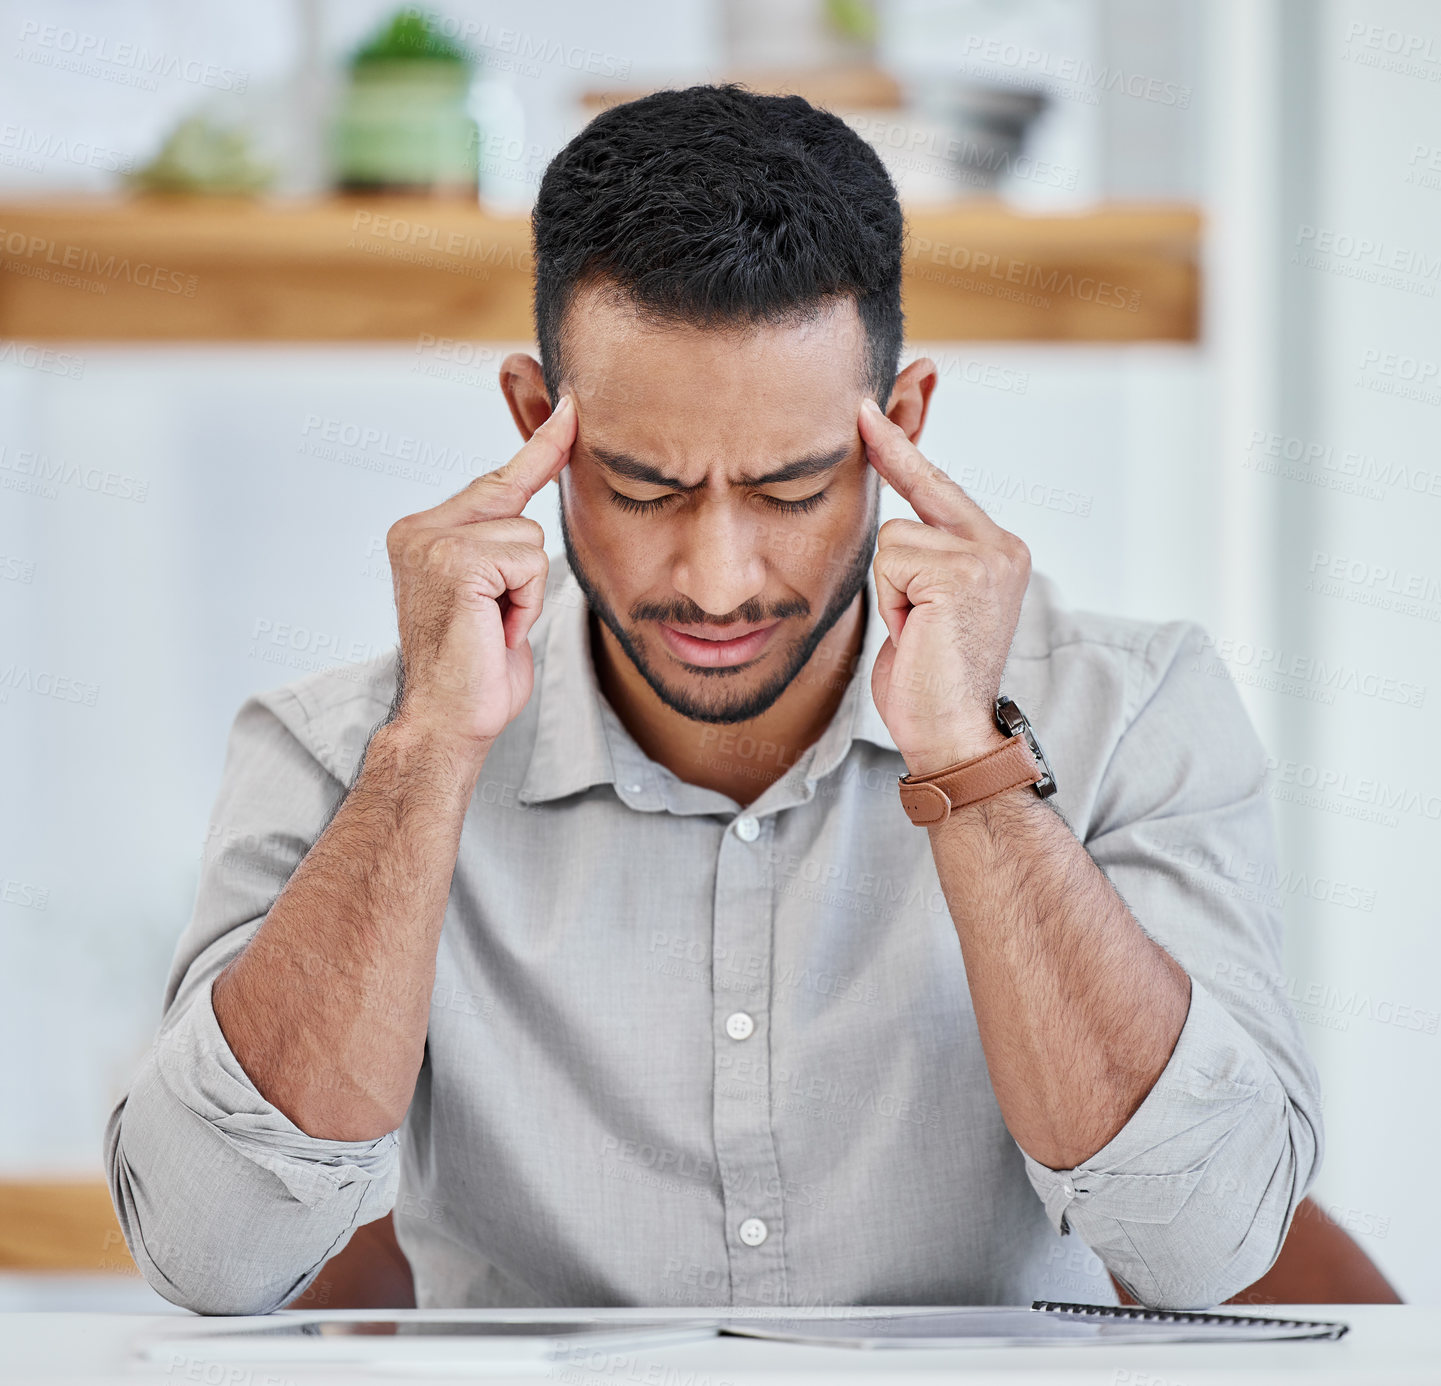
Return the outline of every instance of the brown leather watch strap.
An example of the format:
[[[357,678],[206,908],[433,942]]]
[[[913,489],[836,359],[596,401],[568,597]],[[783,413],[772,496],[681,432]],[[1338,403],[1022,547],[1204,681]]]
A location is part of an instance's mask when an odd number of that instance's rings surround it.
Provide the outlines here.
[[[988,798],[1012,788],[1039,782],[1046,777],[1023,735],[1012,735],[1002,745],[978,757],[918,777],[904,776],[899,778],[899,790],[902,806],[913,824],[926,827],[945,822],[953,810]]]

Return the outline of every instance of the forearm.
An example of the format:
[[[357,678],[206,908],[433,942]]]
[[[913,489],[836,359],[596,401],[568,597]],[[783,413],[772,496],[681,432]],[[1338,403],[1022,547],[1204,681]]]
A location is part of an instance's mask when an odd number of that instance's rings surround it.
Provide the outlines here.
[[[215,1016],[234,1055],[261,1094],[306,1133],[326,1140],[370,1140],[398,1127],[411,1100],[423,1055],[436,955],[464,818],[484,757],[464,754],[392,722],[374,733],[359,777],[327,828],[295,869],[252,940],[213,985]]]
[[[1007,1127],[1022,1149],[1050,1169],[1072,1168],[1099,1150],[1123,1127],[1165,1067],[1187,1016],[1191,984],[1183,968],[1145,934],[1117,893],[1057,813],[1025,787],[958,810],[945,823],[928,829],[940,881],[959,937],[990,1078]]]

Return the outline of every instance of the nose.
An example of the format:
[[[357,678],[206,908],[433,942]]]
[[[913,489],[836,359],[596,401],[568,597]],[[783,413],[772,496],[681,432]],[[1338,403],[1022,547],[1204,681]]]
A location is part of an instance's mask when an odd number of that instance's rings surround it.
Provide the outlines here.
[[[742,507],[728,498],[718,502],[708,499],[693,508],[683,521],[684,530],[672,571],[673,586],[710,617],[726,617],[764,592],[765,566],[757,545],[758,527],[756,518],[745,514]]]

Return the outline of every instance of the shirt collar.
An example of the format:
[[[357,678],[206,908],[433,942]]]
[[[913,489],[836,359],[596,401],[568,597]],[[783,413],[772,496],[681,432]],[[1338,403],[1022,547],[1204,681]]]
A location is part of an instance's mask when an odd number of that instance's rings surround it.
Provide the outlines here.
[[[546,626],[538,653],[540,666],[533,696],[537,701],[535,742],[517,799],[528,804],[561,797],[604,783],[617,784],[617,760],[623,761],[632,772],[639,763],[649,763],[626,731],[600,688],[590,648],[587,601],[564,555],[553,556],[545,600]],[[817,742],[804,753],[806,781],[815,781],[842,763],[854,739],[863,739],[892,752],[899,752],[874,703],[869,682],[874,660],[888,635],[877,606],[873,577],[868,573],[864,587],[866,619],[862,648],[837,711]],[[641,787],[626,785],[627,793]]]

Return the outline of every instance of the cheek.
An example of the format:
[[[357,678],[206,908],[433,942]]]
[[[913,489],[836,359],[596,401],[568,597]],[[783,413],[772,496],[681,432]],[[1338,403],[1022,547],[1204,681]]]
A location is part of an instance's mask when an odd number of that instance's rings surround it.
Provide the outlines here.
[[[593,479],[583,479],[570,474],[566,479],[565,500],[568,522],[574,531],[580,531],[589,544],[594,545],[604,542],[609,534],[619,528],[617,521],[627,518],[606,500],[604,486]]]
[[[862,487],[838,487],[827,503],[813,513],[797,517],[776,517],[765,524],[764,540],[770,565],[797,589],[818,592],[840,583],[848,571],[865,536],[864,531],[870,510],[869,499]]]
[[[572,539],[583,556],[588,556],[593,570],[607,574],[638,573],[656,556],[655,544],[646,544],[639,526],[642,517],[629,516],[607,498],[608,487],[598,480],[569,477],[565,494],[566,516]]]

